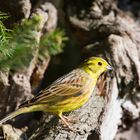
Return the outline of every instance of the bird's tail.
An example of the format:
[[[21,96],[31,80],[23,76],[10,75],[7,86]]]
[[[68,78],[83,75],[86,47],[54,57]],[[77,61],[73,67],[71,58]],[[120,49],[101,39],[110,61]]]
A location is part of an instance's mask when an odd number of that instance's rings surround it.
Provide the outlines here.
[[[0,121],[0,125],[1,125],[5,122],[21,114],[26,113],[37,111],[41,111],[39,107],[37,105],[35,106],[30,106],[21,108],[16,111],[13,112],[1,120]]]

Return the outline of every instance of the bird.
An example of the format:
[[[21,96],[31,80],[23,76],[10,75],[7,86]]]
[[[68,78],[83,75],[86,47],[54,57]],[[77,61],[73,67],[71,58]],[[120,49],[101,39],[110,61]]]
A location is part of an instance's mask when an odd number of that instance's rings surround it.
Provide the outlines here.
[[[101,74],[108,70],[112,70],[112,67],[109,65],[107,61],[102,58],[98,57],[94,57],[92,56],[84,61],[79,67],[73,70],[67,74],[59,78],[46,88],[42,90],[35,96],[21,105],[21,107],[1,120],[0,121],[0,125],[1,125],[7,121],[19,115],[24,113],[28,113],[37,111],[48,112],[53,114],[59,117],[62,121],[69,129],[73,130],[71,126],[69,124],[68,119],[67,117],[63,115],[63,113],[73,111],[79,108],[87,102],[91,96],[96,85],[96,83],[98,79]]]

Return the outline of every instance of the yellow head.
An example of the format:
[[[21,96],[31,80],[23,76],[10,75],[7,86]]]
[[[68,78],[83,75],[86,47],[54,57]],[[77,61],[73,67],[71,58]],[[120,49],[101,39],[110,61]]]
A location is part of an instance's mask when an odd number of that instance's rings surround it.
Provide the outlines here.
[[[105,60],[99,57],[90,57],[89,59],[85,60],[86,61],[82,64],[82,68],[89,74],[93,77],[96,78],[94,77],[98,78],[103,72],[107,70],[111,70],[112,68]]]

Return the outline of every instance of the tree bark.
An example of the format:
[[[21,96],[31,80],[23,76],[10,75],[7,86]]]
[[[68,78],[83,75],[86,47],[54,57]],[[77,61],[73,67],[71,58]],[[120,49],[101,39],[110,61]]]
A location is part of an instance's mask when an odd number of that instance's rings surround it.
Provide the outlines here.
[[[73,132],[64,127],[63,123],[54,116],[47,114],[42,118],[39,124],[34,127],[33,133],[29,133],[28,140],[49,140],[51,139],[56,140],[60,139],[61,140],[90,140],[94,139],[109,140],[124,138],[128,140],[131,140],[134,135],[136,140],[139,139],[140,95],[139,97],[140,89],[140,46],[139,48],[140,38],[139,26],[132,17],[125,15],[124,12],[118,9],[116,1],[112,0],[93,0],[83,1],[79,0],[71,1],[56,1],[52,3],[47,1],[39,2],[39,6],[34,9],[40,12],[46,5],[47,7],[43,12],[49,18],[43,22],[41,29],[45,27],[45,31],[50,31],[51,29],[56,27],[57,14],[62,17],[58,17],[58,21],[66,28],[70,31],[72,38],[75,38],[76,42],[80,47],[80,52],[82,57],[96,56],[100,56],[108,60],[109,63],[114,67],[114,71],[106,74],[99,78],[96,89],[88,102],[81,108],[68,114],[68,117],[76,119],[76,122],[71,126],[79,131]],[[20,102],[31,95],[31,89],[30,78],[32,77],[34,82],[36,77],[35,67],[40,62],[36,61],[28,78],[26,74],[14,74],[11,78],[10,86],[3,86],[0,94],[3,100],[0,104],[0,108],[4,115],[6,111],[4,103],[8,99],[12,100],[13,96],[15,100],[10,106],[9,112],[16,109]],[[47,59],[40,77],[38,83],[43,76],[43,75],[48,63],[48,59]],[[13,95],[15,91],[19,93],[16,98]],[[136,127],[138,132],[133,133]],[[38,68],[43,67],[39,65]],[[57,7],[57,10],[53,7]],[[49,14],[50,10],[52,14]],[[38,38],[40,38],[40,34]]]

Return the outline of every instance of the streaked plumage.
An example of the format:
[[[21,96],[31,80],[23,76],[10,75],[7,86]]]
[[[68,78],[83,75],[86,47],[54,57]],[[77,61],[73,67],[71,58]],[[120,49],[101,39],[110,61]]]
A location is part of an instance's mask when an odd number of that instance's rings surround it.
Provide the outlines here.
[[[10,119],[20,114],[29,112],[38,111],[50,112],[55,114],[59,116],[66,125],[70,128],[70,127],[68,123],[61,113],[66,112],[72,111],[82,106],[90,97],[96,84],[96,82],[100,74],[107,70],[107,69],[111,68],[105,60],[97,57],[92,57],[87,60],[78,68],[63,76],[51,84],[50,86],[43,90],[39,92],[39,94],[21,106],[21,108],[0,121],[0,125],[1,124]]]

